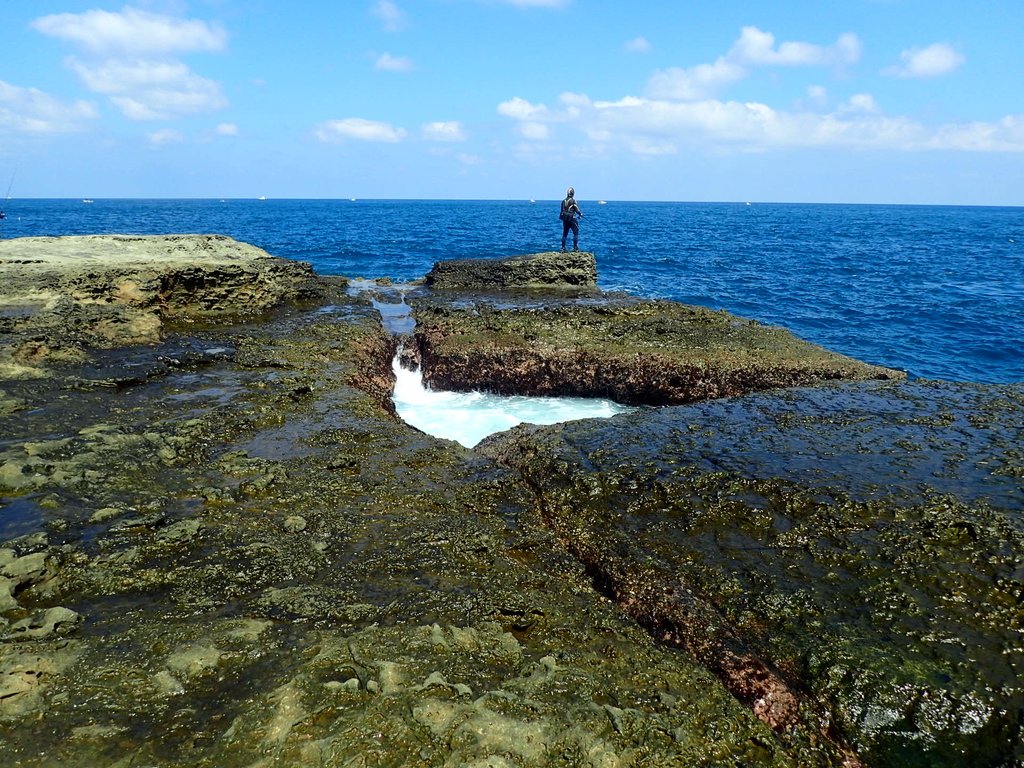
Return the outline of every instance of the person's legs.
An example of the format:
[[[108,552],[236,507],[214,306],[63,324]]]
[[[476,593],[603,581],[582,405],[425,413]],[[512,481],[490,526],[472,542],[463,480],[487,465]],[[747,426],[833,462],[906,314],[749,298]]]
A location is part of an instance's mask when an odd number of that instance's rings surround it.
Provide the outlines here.
[[[573,233],[573,250],[578,252],[579,228],[577,220],[572,220],[570,223]]]
[[[563,220],[563,231],[561,241],[561,251],[565,253],[566,247],[566,242],[568,233],[570,228],[574,222]]]

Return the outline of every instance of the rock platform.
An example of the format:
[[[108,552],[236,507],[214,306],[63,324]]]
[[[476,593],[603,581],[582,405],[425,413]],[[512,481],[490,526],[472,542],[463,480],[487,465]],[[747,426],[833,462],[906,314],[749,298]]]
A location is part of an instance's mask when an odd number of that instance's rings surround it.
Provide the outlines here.
[[[512,288],[519,289],[597,289],[597,269],[594,254],[587,252],[573,252],[569,253],[547,252],[495,259],[456,259],[437,262],[425,278],[426,285],[436,290],[453,289],[459,290],[474,289],[503,290]]]
[[[1024,511],[1024,388],[921,382],[808,345],[784,331],[700,308],[607,295],[570,277],[537,291],[529,266],[514,280],[500,262],[472,265],[474,287],[402,287],[417,321],[414,334],[400,341],[384,328],[371,300],[398,302],[398,292],[382,282],[360,289],[224,237],[111,238],[0,242],[0,765],[84,765],[893,766],[1017,765],[1021,762]],[[391,362],[401,341],[415,348],[427,377],[462,388],[605,395],[654,406],[605,420],[518,429],[490,438],[474,451],[420,433],[393,415]]]

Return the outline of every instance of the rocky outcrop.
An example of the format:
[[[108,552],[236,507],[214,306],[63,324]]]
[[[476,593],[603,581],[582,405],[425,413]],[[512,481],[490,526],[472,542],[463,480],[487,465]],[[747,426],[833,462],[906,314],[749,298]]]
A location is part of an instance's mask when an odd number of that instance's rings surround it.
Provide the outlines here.
[[[836,764],[834,751],[803,732],[783,743],[699,664],[650,640],[643,628],[589,586],[586,573],[536,517],[530,494],[517,475],[454,444],[429,438],[392,417],[379,395],[395,347],[368,300],[340,293],[313,311],[286,307],[269,322],[168,328],[153,346],[111,349],[85,363],[54,366],[61,374],[38,380],[10,379],[1,384],[13,406],[0,413],[0,541],[0,586],[9,597],[0,611],[0,764],[24,766],[142,764],[339,766],[373,760],[394,765],[629,765],[641,753],[660,763],[710,764],[724,754],[778,768]],[[22,535],[6,533],[13,512],[42,530]]]
[[[0,761],[1,765],[349,765],[739,765],[770,767],[1017,765],[1021,758],[1021,495],[1022,388],[840,380],[898,377],[730,315],[584,290],[402,289],[419,318],[425,365],[458,377],[510,387],[600,389],[643,402],[705,397],[798,383],[831,385],[725,398],[550,428],[520,428],[470,451],[399,422],[388,400],[396,341],[369,299],[298,265],[244,259],[240,302],[219,295],[231,278],[196,239],[166,239],[164,256],[123,271],[139,238],[106,239],[101,250],[123,253],[72,278],[46,268],[5,294],[0,346],[36,339],[51,350],[33,362],[48,377],[0,379]],[[72,320],[123,307],[154,317],[160,327],[148,343],[127,347]],[[53,307],[25,296],[59,293]],[[151,282],[137,270],[180,276]]]
[[[323,291],[310,266],[275,258],[258,248],[218,235],[112,236],[38,237],[0,240],[0,378],[45,375],[47,362],[85,361],[88,348],[108,348],[132,344],[153,344],[159,340],[167,323],[193,323],[261,315],[286,302],[303,301]]]
[[[559,253],[555,251],[496,259],[465,259],[441,261],[436,263],[425,279],[427,285],[437,290],[452,289],[504,290],[513,289],[576,289],[597,288],[597,268],[593,254],[585,252]]]
[[[440,389],[548,396],[604,397],[628,404],[661,405],[686,403],[782,387],[805,386],[829,381],[868,379],[903,379],[904,373],[866,364],[802,341],[784,329],[769,327],[725,313],[669,302],[607,297],[600,301],[534,302],[525,307],[504,308],[486,297],[466,295],[457,304],[427,299],[413,301],[417,324],[415,334],[425,381]]]
[[[598,587],[660,640],[688,650],[768,723],[784,730],[804,718],[872,766],[933,765],[1013,765],[1014,744],[1020,744],[1024,691],[1018,669],[1023,586],[1020,579],[1022,474],[1017,447],[1024,438],[1024,387],[868,384],[768,394],[720,402],[636,412],[611,419],[545,427],[524,427],[487,439],[477,449],[522,472],[548,525],[585,566]]]

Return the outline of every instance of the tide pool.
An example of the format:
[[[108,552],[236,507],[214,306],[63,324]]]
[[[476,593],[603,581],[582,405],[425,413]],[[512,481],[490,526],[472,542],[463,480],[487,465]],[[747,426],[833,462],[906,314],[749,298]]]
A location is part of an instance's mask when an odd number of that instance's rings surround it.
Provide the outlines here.
[[[407,423],[432,436],[455,441],[470,449],[489,435],[509,429],[521,423],[545,425],[590,418],[605,418],[635,409],[604,399],[557,397],[502,396],[487,393],[436,391],[424,386],[419,370],[411,371],[402,367],[396,357],[392,364],[396,380],[393,399],[398,415]]]

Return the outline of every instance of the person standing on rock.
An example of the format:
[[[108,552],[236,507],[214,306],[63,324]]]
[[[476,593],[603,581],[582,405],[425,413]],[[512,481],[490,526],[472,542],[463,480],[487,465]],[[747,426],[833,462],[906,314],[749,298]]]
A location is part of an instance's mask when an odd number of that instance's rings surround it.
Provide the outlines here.
[[[566,252],[566,242],[568,234],[571,228],[573,234],[573,252],[578,251],[579,229],[578,218],[582,218],[583,214],[576,201],[574,195],[574,189],[570,186],[567,190],[565,199],[561,202],[560,220],[562,221],[563,229],[561,243],[561,252]]]

